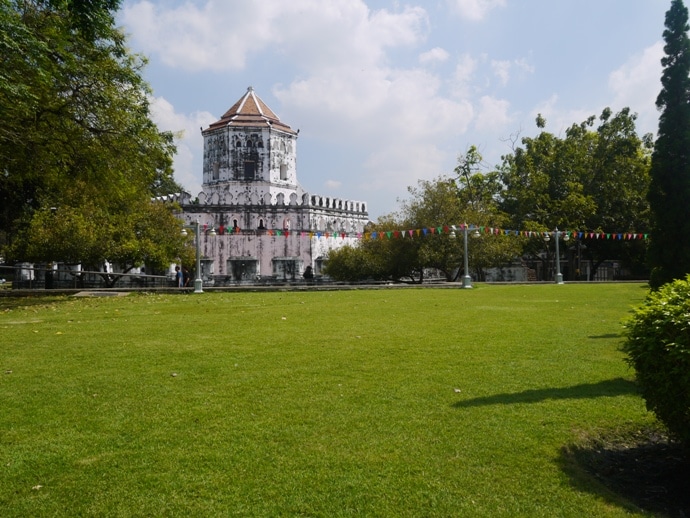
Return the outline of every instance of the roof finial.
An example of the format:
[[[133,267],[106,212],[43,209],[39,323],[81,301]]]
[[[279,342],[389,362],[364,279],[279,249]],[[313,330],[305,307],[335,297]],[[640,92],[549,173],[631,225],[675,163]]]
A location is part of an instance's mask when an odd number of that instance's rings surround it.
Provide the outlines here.
[[[250,86],[246,89],[251,92],[252,90],[253,92],[253,86]]]

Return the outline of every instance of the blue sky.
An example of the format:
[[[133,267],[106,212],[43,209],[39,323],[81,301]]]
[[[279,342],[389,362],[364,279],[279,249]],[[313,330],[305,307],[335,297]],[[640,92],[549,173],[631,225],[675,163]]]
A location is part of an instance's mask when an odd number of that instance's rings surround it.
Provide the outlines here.
[[[519,138],[536,135],[535,119],[539,112],[547,119],[546,130],[563,136],[565,128],[609,107],[616,113],[626,106],[638,115],[638,133],[656,132],[658,119],[655,100],[660,88],[663,22],[671,0],[413,0],[406,2],[379,0],[125,0],[117,20],[129,37],[130,48],[150,59],[144,74],[153,90],[153,116],[161,129],[178,132],[178,154],[175,161],[176,179],[195,196],[201,189],[202,140],[200,132],[232,106],[250,85],[284,122],[299,130],[297,170],[299,182],[310,193],[367,202],[372,220],[398,209],[398,202],[418,180],[452,174],[459,155],[476,144],[491,169]]]

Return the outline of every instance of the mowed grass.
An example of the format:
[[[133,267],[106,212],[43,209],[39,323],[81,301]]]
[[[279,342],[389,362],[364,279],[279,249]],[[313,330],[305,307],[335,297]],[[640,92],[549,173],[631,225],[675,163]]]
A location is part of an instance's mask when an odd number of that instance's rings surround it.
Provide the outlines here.
[[[633,384],[634,375],[620,352],[622,321],[647,293],[640,284],[479,286],[472,290],[426,288],[311,292],[206,293],[199,295],[138,295],[104,298],[0,299],[0,506],[2,516],[544,516],[644,516],[590,479],[576,475],[563,454],[563,448],[612,430],[641,428],[653,422]]]

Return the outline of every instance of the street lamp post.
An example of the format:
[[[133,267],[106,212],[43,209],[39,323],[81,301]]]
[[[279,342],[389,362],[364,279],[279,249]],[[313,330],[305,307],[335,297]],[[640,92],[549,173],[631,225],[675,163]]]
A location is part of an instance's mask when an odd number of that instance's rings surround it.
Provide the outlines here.
[[[559,243],[560,233],[556,227],[554,232],[555,242],[555,267],[556,271],[555,276],[555,282],[558,284],[564,284],[563,277],[560,268],[560,258]],[[569,239],[569,236],[566,231],[566,233],[563,238],[566,243]],[[547,233],[544,239],[548,243],[549,239],[549,235]]]
[[[468,289],[472,288],[471,278],[469,274],[468,249],[468,227],[466,223],[463,227],[464,251],[464,274],[462,280],[462,289]]]
[[[203,293],[203,282],[201,276],[201,263],[200,240],[200,224],[198,218],[193,225],[183,227],[182,234],[187,236],[186,228],[194,229],[196,246],[196,277],[194,281],[194,293]],[[211,235],[215,235],[215,230],[212,228],[209,233]]]
[[[469,274],[468,246],[468,234],[469,228],[467,224],[463,224],[464,254],[464,274],[462,278],[462,289],[471,289],[472,287],[471,277]],[[480,233],[476,229],[471,233],[472,237],[479,237]]]

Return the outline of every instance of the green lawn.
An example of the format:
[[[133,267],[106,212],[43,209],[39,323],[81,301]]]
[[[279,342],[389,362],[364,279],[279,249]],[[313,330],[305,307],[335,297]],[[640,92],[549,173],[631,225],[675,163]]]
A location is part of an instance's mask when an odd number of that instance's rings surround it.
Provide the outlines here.
[[[620,352],[622,321],[647,293],[641,284],[478,286],[473,289],[399,289],[311,292],[219,293],[88,298],[0,299],[0,510],[7,516],[473,516],[642,516],[591,479],[579,477],[562,450],[601,434],[646,426],[653,421],[632,383],[633,375]]]

